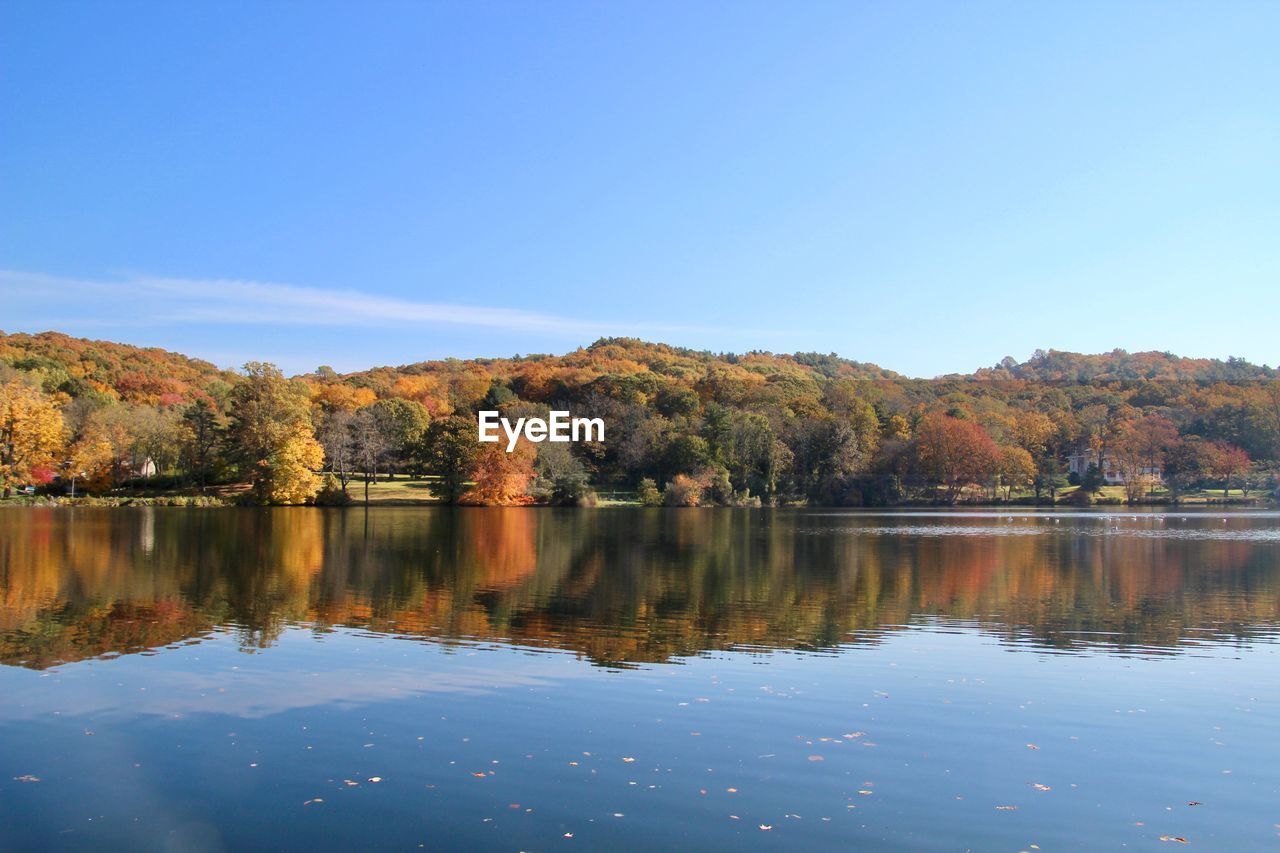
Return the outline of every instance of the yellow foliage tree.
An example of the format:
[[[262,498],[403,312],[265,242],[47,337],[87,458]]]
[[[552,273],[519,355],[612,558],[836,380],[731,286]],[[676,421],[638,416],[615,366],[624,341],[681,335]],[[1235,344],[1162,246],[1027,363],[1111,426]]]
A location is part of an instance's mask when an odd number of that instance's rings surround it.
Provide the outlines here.
[[[275,365],[252,362],[245,366],[246,376],[232,392],[232,407],[235,417],[230,436],[243,470],[251,474],[256,498],[264,503],[304,503],[319,491],[321,480],[314,472],[323,466],[323,449],[316,439],[310,416],[307,387],[304,383],[287,380]]]
[[[321,479],[315,472],[323,466],[324,456],[322,447],[309,426],[302,422],[294,422],[280,438],[278,446],[263,464],[261,476],[266,488],[267,499],[274,504],[302,504],[313,498],[320,489]]]
[[[65,442],[66,430],[60,411],[46,395],[21,381],[14,380],[0,386],[0,484],[6,497],[10,495],[13,487],[27,482],[31,478],[33,468],[50,464]]]
[[[82,479],[86,490],[97,490],[109,488],[114,484],[115,470],[120,459],[110,438],[101,427],[91,424],[70,448],[71,476]]]
[[[1005,488],[1006,500],[1012,500],[1012,489],[1028,487],[1034,480],[1036,473],[1036,466],[1030,453],[1024,447],[1005,447],[1000,449],[999,472],[999,482]]]

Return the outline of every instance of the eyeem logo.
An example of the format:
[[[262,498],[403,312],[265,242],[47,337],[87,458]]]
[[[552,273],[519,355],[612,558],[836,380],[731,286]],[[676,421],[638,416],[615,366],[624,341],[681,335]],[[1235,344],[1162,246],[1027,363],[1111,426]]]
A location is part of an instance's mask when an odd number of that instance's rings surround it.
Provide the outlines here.
[[[544,441],[559,442],[604,441],[604,421],[600,418],[571,418],[568,411],[552,410],[548,419],[538,418],[518,418],[513,425],[509,419],[501,417],[498,411],[487,410],[478,412],[479,442],[500,442],[499,429],[507,436],[506,452],[513,452],[522,433],[527,440],[537,443]]]

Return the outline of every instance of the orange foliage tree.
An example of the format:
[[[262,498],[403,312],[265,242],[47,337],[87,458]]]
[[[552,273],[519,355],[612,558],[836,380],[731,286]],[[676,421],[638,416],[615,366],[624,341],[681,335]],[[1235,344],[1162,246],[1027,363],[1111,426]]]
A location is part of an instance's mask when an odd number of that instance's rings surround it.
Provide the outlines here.
[[[1232,482],[1237,480],[1241,482],[1242,488],[1247,489],[1247,484],[1244,479],[1251,466],[1250,454],[1240,448],[1225,442],[1218,442],[1213,445],[1208,456],[1208,469],[1211,476],[1223,483],[1223,496],[1227,497]]]
[[[521,439],[513,451],[508,452],[502,442],[484,444],[477,453],[472,476],[475,485],[463,496],[463,503],[493,506],[515,505],[533,502],[527,491],[534,476],[534,461],[537,453],[534,445]]]

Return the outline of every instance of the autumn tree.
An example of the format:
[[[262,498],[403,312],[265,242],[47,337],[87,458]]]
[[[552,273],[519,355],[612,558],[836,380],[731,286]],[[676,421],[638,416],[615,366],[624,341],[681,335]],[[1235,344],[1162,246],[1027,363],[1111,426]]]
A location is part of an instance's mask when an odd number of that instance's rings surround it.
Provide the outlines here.
[[[998,447],[987,432],[978,423],[939,413],[934,413],[923,418],[916,431],[914,441],[914,451],[920,470],[929,481],[942,487],[946,503],[954,503],[967,486],[988,483],[996,472],[1000,456]]]
[[[668,506],[679,507],[695,507],[701,505],[704,489],[703,484],[693,477],[683,474],[678,474],[667,485],[663,492],[663,503]]]
[[[244,366],[245,376],[232,392],[232,410],[234,419],[230,434],[232,446],[242,469],[251,479],[255,496],[263,503],[301,503],[313,497],[320,488],[320,481],[315,472],[323,466],[323,451],[316,439],[309,412],[309,397],[305,384],[287,380],[275,365],[252,362]]]
[[[70,446],[66,469],[74,493],[76,480],[83,480],[85,489],[94,490],[105,489],[114,484],[115,468],[119,458],[112,443],[104,432],[93,425],[88,425]]]
[[[1011,500],[1014,488],[1025,488],[1032,485],[1037,473],[1037,468],[1030,452],[1023,447],[1014,446],[999,448],[999,463],[998,472],[1000,485],[1005,488],[1006,500]]]
[[[177,406],[162,406],[143,405],[129,407],[135,444],[132,449],[133,468],[130,475],[138,477],[150,460],[157,474],[171,473],[178,468],[188,441],[187,424],[182,412]]]
[[[323,451],[309,422],[299,419],[287,425],[274,450],[267,458],[267,465],[261,469],[261,492],[270,504],[303,504],[313,499],[321,487],[320,478],[315,474],[323,465]]]
[[[142,434],[134,408],[123,403],[113,403],[93,410],[76,434],[72,446],[73,459],[85,478],[87,488],[94,490],[108,489],[119,485],[132,476],[142,461]]]
[[[56,451],[62,450],[66,432],[61,413],[46,395],[22,381],[14,378],[0,386],[0,483],[4,497],[10,497],[13,488],[30,480],[34,469],[52,464]]]
[[[1126,496],[1130,503],[1136,501],[1151,490],[1158,481],[1158,475],[1164,455],[1178,441],[1178,431],[1176,425],[1166,417],[1151,412],[1139,419],[1126,422],[1113,442],[1113,458],[1118,469],[1124,477]]]
[[[462,502],[490,506],[503,506],[529,502],[528,488],[535,475],[534,466],[536,452],[534,444],[521,439],[510,452],[502,442],[485,443],[480,446],[476,454],[472,473],[473,487],[463,495]]]
[[[1251,460],[1247,452],[1240,448],[1223,442],[1213,444],[1208,455],[1208,472],[1212,478],[1223,484],[1223,498],[1227,497],[1232,483],[1239,480],[1243,488],[1247,489],[1247,483],[1244,479],[1251,466]]]
[[[1116,400],[1087,404],[1081,409],[1078,420],[1086,444],[1094,453],[1100,469],[1109,457],[1114,443],[1120,436],[1126,423],[1132,415],[1131,407]]]

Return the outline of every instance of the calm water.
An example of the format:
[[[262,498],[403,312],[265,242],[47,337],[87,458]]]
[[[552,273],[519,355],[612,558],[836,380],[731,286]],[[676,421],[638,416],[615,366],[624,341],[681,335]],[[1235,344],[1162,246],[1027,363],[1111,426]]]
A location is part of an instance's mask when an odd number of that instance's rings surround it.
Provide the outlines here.
[[[1280,842],[1280,516],[1273,513],[1087,514],[864,513],[778,510],[468,510],[379,508],[374,510],[0,509],[0,849],[215,849],[348,848],[520,850],[926,848],[948,850],[1167,849],[1183,838],[1200,850],[1274,849]]]

